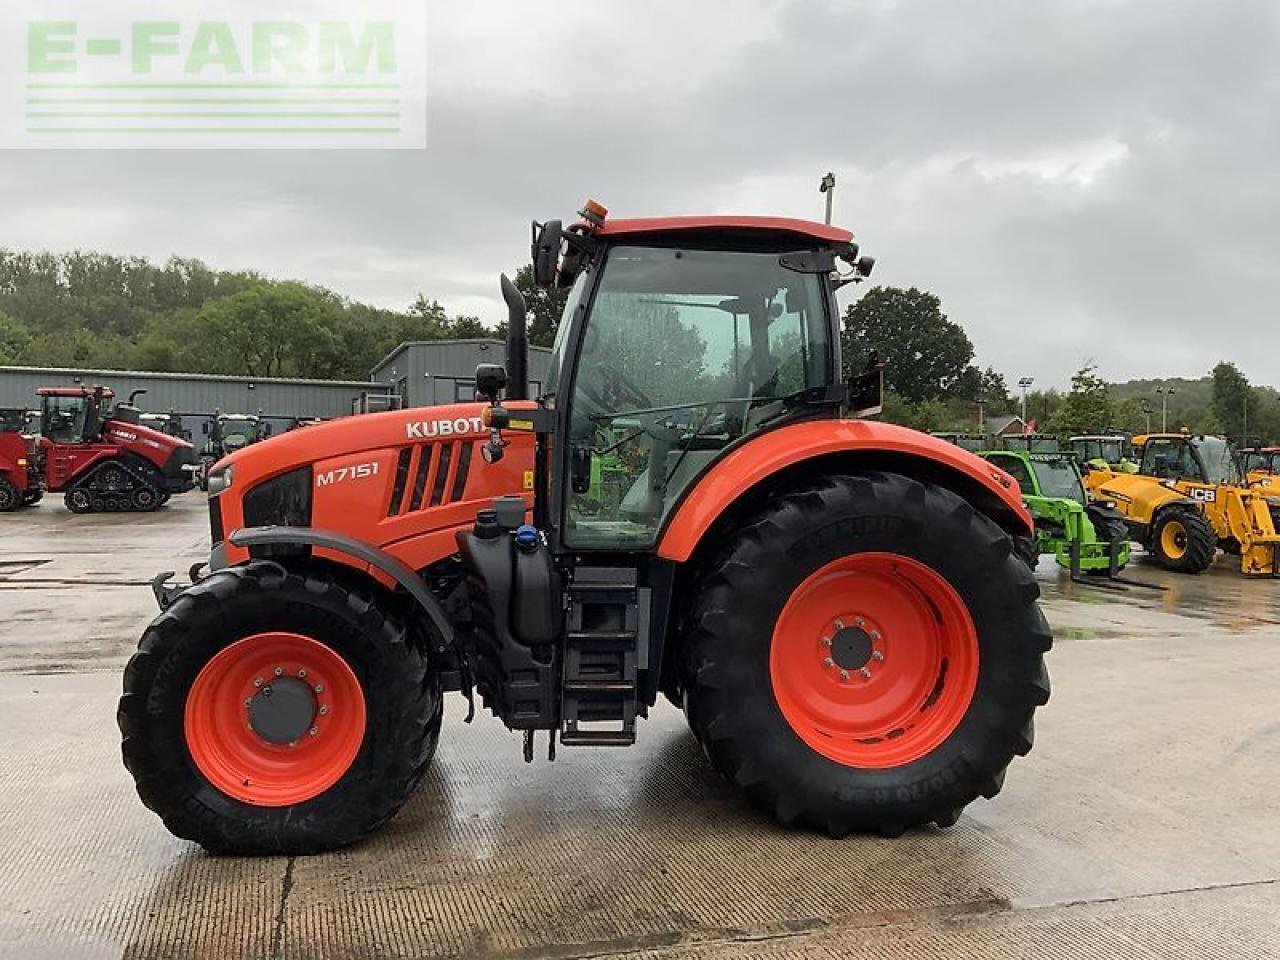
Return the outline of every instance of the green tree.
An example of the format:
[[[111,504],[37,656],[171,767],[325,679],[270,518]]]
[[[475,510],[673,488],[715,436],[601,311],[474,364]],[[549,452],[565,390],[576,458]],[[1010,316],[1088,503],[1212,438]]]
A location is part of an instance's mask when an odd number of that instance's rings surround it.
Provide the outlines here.
[[[32,338],[26,327],[5,314],[0,313],[0,364],[17,364],[24,361],[24,354],[31,342]]]
[[[556,287],[548,289],[538,287],[534,282],[532,266],[526,265],[519,268],[513,281],[524,297],[529,314],[529,339],[531,344],[550,347],[553,342],[570,290]]]
[[[1107,383],[1096,374],[1096,365],[1089,363],[1076,372],[1071,381],[1071,388],[1060,408],[1054,416],[1049,429],[1063,436],[1100,433],[1112,425],[1114,410]]]
[[[938,296],[915,288],[873,287],[845,312],[842,343],[848,370],[862,370],[873,353],[886,364],[886,384],[906,400],[913,402],[944,397],[960,382],[974,354],[973,346],[960,326],[947,319]]]
[[[1255,432],[1258,425],[1258,397],[1245,375],[1232,363],[1223,361],[1217,364],[1212,371],[1212,398],[1210,410],[1217,422],[1229,438],[1241,443],[1249,441],[1246,433]]]

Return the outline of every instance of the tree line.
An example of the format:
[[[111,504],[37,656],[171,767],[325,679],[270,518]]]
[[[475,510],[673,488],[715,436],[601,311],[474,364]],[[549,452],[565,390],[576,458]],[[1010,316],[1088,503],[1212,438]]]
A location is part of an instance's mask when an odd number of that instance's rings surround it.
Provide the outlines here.
[[[422,295],[401,311],[356,302],[320,286],[266,278],[252,271],[218,271],[195,259],[175,257],[158,266],[143,258],[89,252],[31,253],[0,249],[0,364],[226,374],[236,376],[363,380],[382,358],[404,341],[503,336],[503,324],[491,328],[474,316],[450,315],[437,301]],[[961,326],[947,317],[938,296],[918,288],[872,287],[843,314],[842,350],[847,370],[862,370],[873,354],[886,364],[886,419],[924,430],[976,431],[979,407],[990,418],[1020,411],[1002,372],[976,363],[974,346]],[[1163,395],[1169,428],[1224,434],[1236,440],[1280,441],[1280,394],[1268,387],[1254,387],[1234,364],[1223,361],[1201,380],[1105,382],[1090,361],[1073,375],[1070,390],[1037,390],[1028,394],[1028,415],[1042,432],[1066,435],[1117,429],[1138,433],[1161,428],[1162,412],[1156,388],[1173,391]],[[528,265],[514,273],[529,306],[530,342],[547,347],[552,343],[567,292],[535,288]]]
[[[1002,373],[974,363],[975,349],[962,327],[947,317],[937,296],[914,288],[873,287],[844,313],[843,353],[848,371],[862,369],[873,353],[886,364],[885,419],[926,431],[977,432],[979,408],[987,418],[1020,413],[1021,398],[1012,396]],[[1280,393],[1270,387],[1254,387],[1234,363],[1222,360],[1202,379],[1138,380],[1112,385],[1098,375],[1096,363],[1087,360],[1072,376],[1070,390],[1042,389],[1027,394],[1027,417],[1040,433],[1067,436],[1120,430],[1136,434],[1162,429],[1162,420],[1169,429],[1227,436],[1238,443],[1280,443]]]
[[[389,310],[357,302],[315,285],[266,278],[254,272],[214,270],[198,260],[174,257],[160,267],[145,259],[90,252],[28,253],[0,249],[0,364],[329,379],[366,379],[374,365],[402,341],[500,336],[475,316],[451,316],[438,302],[421,295],[404,310]],[[555,323],[546,319],[564,297],[535,290],[527,267],[516,275],[533,308],[532,342],[549,346]]]

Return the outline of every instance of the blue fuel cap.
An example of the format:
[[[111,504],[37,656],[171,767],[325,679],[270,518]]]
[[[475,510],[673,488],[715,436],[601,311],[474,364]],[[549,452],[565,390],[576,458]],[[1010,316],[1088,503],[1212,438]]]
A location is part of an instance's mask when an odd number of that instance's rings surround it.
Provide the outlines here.
[[[517,546],[523,549],[534,549],[539,545],[540,537],[538,529],[532,525],[528,524],[524,524],[517,528],[514,535]]]

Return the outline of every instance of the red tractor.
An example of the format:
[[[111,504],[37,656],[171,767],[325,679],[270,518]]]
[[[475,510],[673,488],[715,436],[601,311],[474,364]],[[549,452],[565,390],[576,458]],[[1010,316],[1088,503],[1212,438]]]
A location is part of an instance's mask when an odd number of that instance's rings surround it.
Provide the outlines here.
[[[25,505],[34,505],[43,497],[38,461],[38,452],[35,438],[27,434],[28,419],[26,409],[0,409],[0,512],[9,512]]]
[[[118,714],[125,763],[143,800],[174,833],[226,854],[301,854],[349,844],[385,823],[409,797],[436,749],[445,691],[478,697],[507,727],[522,734],[527,761],[541,731],[547,746],[627,745],[661,693],[681,708],[712,764],[778,821],[839,835],[868,830],[892,836],[920,824],[952,825],[972,800],[997,794],[1011,759],[1032,749],[1033,714],[1050,696],[1043,656],[1052,644],[1033,579],[1014,547],[1035,534],[1017,486],[1005,472],[952,444],[903,428],[857,418],[879,409],[879,369],[842,381],[836,289],[871,272],[848,231],[805,221],[751,216],[613,220],[589,202],[579,223],[534,225],[535,280],[570,288],[542,395],[528,399],[526,306],[516,287],[502,278],[510,316],[506,366],[480,366],[476,388],[491,402],[389,412],[317,425],[232,453],[209,473],[212,555],[188,587],[153,584],[161,610],[126,669]]]
[[[110,387],[44,387],[36,390],[42,401],[41,435],[37,442],[44,487],[51,492],[63,492],[65,505],[74,513],[152,511],[167,501],[172,494],[192,490],[196,459],[193,445],[140,423],[140,412],[132,402],[141,391],[135,391],[126,403],[108,409],[114,394]]]

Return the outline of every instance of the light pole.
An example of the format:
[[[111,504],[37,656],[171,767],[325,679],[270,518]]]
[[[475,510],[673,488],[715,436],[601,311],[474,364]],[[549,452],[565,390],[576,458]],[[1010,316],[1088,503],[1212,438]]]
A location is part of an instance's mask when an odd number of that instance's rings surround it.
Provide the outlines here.
[[[1150,405],[1144,401],[1142,404],[1141,411],[1145,418],[1146,426],[1146,433],[1150,435],[1151,429],[1151,418],[1153,411]]]
[[[1023,422],[1025,433],[1027,422],[1027,397],[1028,389],[1034,384],[1034,377],[1023,377],[1018,381],[1018,385],[1021,389],[1021,418]]]
[[[826,201],[825,218],[825,223],[830,225],[832,221],[834,191],[836,183],[836,178],[833,172],[828,172],[822,179],[819,187],[820,193],[825,194]]]
[[[1162,433],[1168,433],[1167,422],[1167,412],[1168,400],[1175,392],[1174,388],[1170,387],[1158,386],[1155,392],[1161,396],[1162,414]]]

